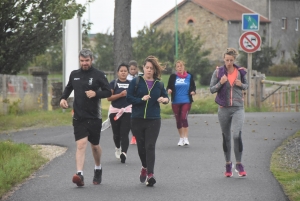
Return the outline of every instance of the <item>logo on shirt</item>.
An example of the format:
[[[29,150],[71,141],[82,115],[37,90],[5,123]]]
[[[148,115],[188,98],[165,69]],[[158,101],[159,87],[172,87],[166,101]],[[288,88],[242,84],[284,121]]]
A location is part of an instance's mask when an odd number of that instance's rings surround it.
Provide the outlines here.
[[[80,78],[74,78],[74,80],[80,80]]]
[[[89,81],[89,83],[87,84],[92,85],[93,79],[94,78],[90,78]]]
[[[130,84],[117,83],[118,87],[119,88],[123,88],[127,89],[129,85]]]
[[[179,84],[184,84],[185,82],[185,78],[178,78],[177,80],[176,78],[176,83]]]

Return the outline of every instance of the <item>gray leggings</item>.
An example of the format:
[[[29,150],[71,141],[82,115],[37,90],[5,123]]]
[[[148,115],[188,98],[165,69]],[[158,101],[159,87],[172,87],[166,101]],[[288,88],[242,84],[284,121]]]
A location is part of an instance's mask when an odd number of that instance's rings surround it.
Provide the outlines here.
[[[241,162],[243,149],[242,136],[242,129],[244,121],[245,116],[244,109],[243,107],[219,107],[218,112],[218,116],[222,132],[223,140],[223,149],[226,162],[230,162],[231,160],[231,131],[232,129],[234,145],[234,150],[236,162]]]

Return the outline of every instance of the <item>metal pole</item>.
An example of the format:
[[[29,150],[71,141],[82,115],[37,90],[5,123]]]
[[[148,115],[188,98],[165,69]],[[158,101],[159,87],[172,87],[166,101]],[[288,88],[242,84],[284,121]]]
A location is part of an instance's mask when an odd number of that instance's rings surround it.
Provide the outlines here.
[[[247,107],[250,107],[251,105],[251,79],[252,75],[251,77],[252,73],[252,53],[248,53],[247,62],[247,67],[248,71],[247,69],[248,73],[247,71],[248,86],[250,87],[248,87],[247,100]]]
[[[177,0],[175,0],[176,5],[175,8],[175,59],[177,62],[178,58],[178,17],[177,4]]]

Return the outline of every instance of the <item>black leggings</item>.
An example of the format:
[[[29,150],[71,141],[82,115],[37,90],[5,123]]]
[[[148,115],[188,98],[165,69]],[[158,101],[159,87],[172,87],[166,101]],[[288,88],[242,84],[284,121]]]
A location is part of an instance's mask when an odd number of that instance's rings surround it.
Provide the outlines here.
[[[113,139],[116,147],[120,149],[120,145],[122,149],[121,151],[127,153],[128,148],[129,144],[129,135],[130,129],[131,113],[123,113],[117,121],[113,120],[116,115],[116,113],[113,113],[109,115],[113,133]]]
[[[131,129],[134,134],[136,138],[137,142],[138,153],[143,167],[146,168],[148,173],[154,173],[155,155],[155,149],[156,141],[158,137],[161,125],[161,119],[131,119]]]

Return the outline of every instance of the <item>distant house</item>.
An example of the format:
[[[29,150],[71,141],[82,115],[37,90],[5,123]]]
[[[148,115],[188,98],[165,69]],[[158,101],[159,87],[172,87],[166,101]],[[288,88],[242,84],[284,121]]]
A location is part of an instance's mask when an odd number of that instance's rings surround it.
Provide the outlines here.
[[[204,42],[203,49],[207,49],[211,50],[210,60],[218,62],[222,60],[222,54],[227,47],[233,47],[239,50],[239,38],[244,31],[242,31],[242,13],[260,13],[260,27],[258,32],[261,37],[265,38],[267,43],[275,48],[278,41],[281,44],[277,61],[279,61],[284,53],[284,59],[290,58],[292,52],[295,51],[296,45],[299,39],[299,30],[294,26],[298,23],[297,19],[297,15],[300,16],[300,1],[276,0],[262,0],[258,1],[248,0],[185,0],[177,5],[178,23],[178,31],[190,30],[195,35],[200,35],[200,37]],[[175,7],[152,23],[153,26],[166,32],[175,32]],[[287,26],[287,19],[294,20],[294,25]],[[285,29],[283,28],[284,24],[280,27],[280,23],[285,23]]]

